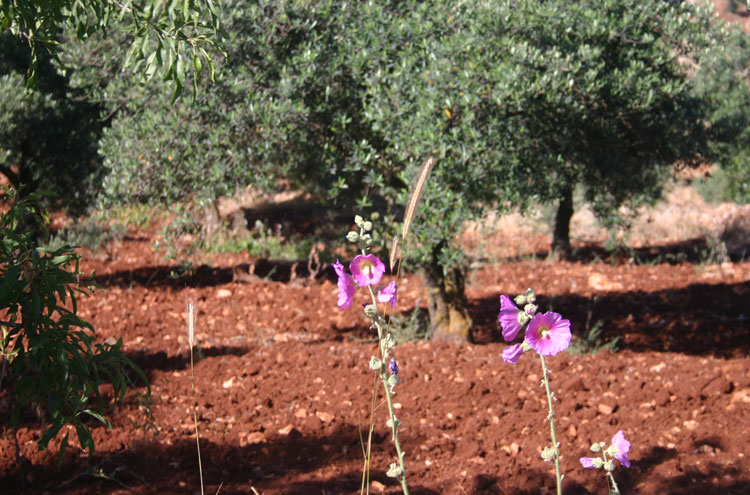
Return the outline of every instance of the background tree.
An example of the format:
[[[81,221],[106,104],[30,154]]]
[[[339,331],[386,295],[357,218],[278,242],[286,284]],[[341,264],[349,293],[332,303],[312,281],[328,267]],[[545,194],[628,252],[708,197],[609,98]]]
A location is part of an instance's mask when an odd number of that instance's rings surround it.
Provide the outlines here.
[[[553,249],[565,257],[569,252],[569,221],[573,212],[572,191],[579,185],[601,219],[612,220],[619,206],[655,200],[675,161],[691,162],[706,149],[705,101],[695,90],[691,74],[715,36],[708,10],[685,3],[620,0],[569,2],[458,2],[449,0],[355,3],[320,1],[241,5],[230,1],[216,11],[217,22],[227,29],[228,56],[215,85],[191,101],[179,100],[173,108],[157,80],[138,87],[125,78],[99,75],[120,73],[111,56],[60,55],[70,69],[71,86],[87,91],[97,103],[111,108],[112,126],[104,131],[99,147],[106,173],[102,197],[110,201],[148,201],[209,200],[248,184],[275,187],[278,178],[351,208],[389,210],[397,218],[417,169],[427,156],[437,160],[413,231],[415,239],[407,255],[425,276],[434,333],[466,339],[470,322],[463,287],[467,260],[455,241],[466,220],[479,218],[487,211],[559,201]],[[109,38],[92,36],[86,46],[95,54],[116,48]],[[131,36],[126,29],[116,36]]]
[[[412,176],[421,157],[432,154],[439,160],[424,197],[423,212],[415,226],[416,240],[413,260],[428,271],[425,278],[435,334],[465,336],[470,325],[461,282],[466,262],[455,241],[465,219],[480,217],[488,208],[524,207],[533,202],[559,201],[553,249],[565,257],[569,252],[568,224],[573,211],[572,190],[579,183],[601,219],[612,218],[620,205],[656,199],[671,167],[679,159],[691,161],[704,149],[703,103],[691,93],[693,83],[685,59],[698,63],[704,50],[711,45],[710,11],[692,5],[655,1],[643,2],[612,0],[602,2],[478,2],[469,6],[460,2],[423,2],[405,17],[384,20],[379,28],[404,41],[395,61],[383,59],[367,82],[366,114],[387,137],[393,149],[403,150],[402,162]]]
[[[30,49],[6,31],[0,35],[0,171],[16,189],[24,186],[21,193],[26,194],[42,188],[57,195],[54,205],[79,213],[91,202],[94,187],[99,181],[101,169],[97,152],[97,141],[106,122],[101,117],[101,106],[87,100],[83,92],[71,88],[67,77],[59,74],[46,53],[40,54],[37,64],[37,86],[34,92],[26,91],[24,74],[29,64]]]
[[[724,175],[725,190],[723,200],[744,203],[750,202],[750,116],[746,110],[750,105],[750,36],[738,25],[726,25],[717,31],[717,42],[696,72],[696,95],[708,104],[711,111],[709,116],[712,151],[712,157],[721,168],[718,173]]]

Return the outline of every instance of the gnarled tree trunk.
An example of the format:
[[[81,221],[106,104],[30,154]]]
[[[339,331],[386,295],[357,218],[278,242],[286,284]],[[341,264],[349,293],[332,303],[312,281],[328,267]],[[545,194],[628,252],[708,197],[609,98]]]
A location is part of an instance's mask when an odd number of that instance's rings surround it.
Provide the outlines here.
[[[433,262],[428,266],[421,268],[421,274],[427,295],[429,316],[432,336],[444,339],[462,341],[470,340],[470,330],[472,323],[468,310],[468,305],[465,293],[465,279],[464,270],[459,267],[451,267],[444,269],[433,257]]]
[[[570,223],[574,212],[573,205],[573,186],[566,186],[562,191],[555,219],[553,238],[551,246],[551,258],[558,260],[566,260],[570,259],[572,253],[570,241]]]

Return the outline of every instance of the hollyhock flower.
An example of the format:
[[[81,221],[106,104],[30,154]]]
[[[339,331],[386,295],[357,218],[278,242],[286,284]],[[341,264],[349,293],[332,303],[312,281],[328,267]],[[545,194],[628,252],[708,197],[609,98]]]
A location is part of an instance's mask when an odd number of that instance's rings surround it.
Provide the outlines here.
[[[397,286],[394,281],[391,281],[386,287],[381,290],[377,296],[378,302],[385,303],[390,303],[392,307],[395,307],[397,300]]]
[[[535,315],[530,322],[525,333],[525,340],[537,353],[543,356],[552,356],[564,350],[569,346],[572,335],[570,329],[570,321],[562,318],[560,314],[552,312],[548,312],[543,314],[540,313]]]
[[[338,285],[338,305],[341,310],[351,307],[351,306],[356,289],[354,282],[351,276],[345,272],[344,266],[343,266],[338,259],[333,265],[335,271],[338,277],[337,287]]]
[[[629,451],[630,447],[630,443],[625,439],[623,430],[620,430],[613,436],[611,446],[613,447],[614,451],[613,455],[616,460],[620,462],[621,465],[628,468],[630,467],[630,463],[627,455]]]
[[[522,327],[518,317],[520,310],[507,295],[500,295],[501,310],[498,316],[498,320],[501,324],[503,337],[506,341],[513,341]]]
[[[505,348],[502,353],[502,358],[506,363],[515,364],[523,353],[522,344],[516,344]]]
[[[361,287],[372,285],[377,285],[380,281],[386,269],[382,261],[375,256],[371,255],[358,255],[354,257],[349,267],[355,282]]]

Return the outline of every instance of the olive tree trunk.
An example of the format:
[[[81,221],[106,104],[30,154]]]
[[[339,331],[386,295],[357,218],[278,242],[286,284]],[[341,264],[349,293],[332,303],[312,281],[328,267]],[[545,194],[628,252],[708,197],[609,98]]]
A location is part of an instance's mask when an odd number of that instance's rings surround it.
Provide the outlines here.
[[[562,191],[556,215],[552,242],[551,247],[551,258],[558,260],[567,260],[571,258],[572,251],[570,241],[570,223],[574,212],[573,205],[573,186],[566,186]]]
[[[421,268],[421,274],[427,295],[428,307],[432,337],[460,341],[470,341],[470,330],[472,323],[468,310],[468,304],[465,293],[465,277],[464,270],[459,267],[451,267],[445,268],[434,260],[430,265]]]

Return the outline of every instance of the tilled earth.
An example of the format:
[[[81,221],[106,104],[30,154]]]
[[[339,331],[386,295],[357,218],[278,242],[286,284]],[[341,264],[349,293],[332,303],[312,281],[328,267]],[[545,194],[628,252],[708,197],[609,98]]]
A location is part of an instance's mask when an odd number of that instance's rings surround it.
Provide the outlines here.
[[[411,494],[545,494],[554,492],[554,467],[540,458],[541,449],[550,443],[540,361],[528,353],[515,365],[504,364],[497,317],[500,294],[517,294],[532,286],[540,296],[540,309],[552,308],[571,320],[575,340],[599,324],[603,343],[620,336],[619,351],[582,354],[562,353],[549,359],[566,494],[607,493],[602,471],[581,469],[578,458],[589,455],[591,442],[607,441],[620,429],[631,443],[631,467],[614,472],[624,494],[749,494],[750,485],[750,261],[703,264],[688,258],[677,264],[666,263],[668,247],[643,248],[633,257],[609,258],[595,249],[580,249],[577,262],[536,261],[528,257],[485,264],[471,273],[468,290],[474,322],[473,344],[422,340],[399,345],[395,351],[403,383],[396,388],[395,399]],[[21,454],[30,461],[24,487],[19,478],[11,429],[4,426],[0,440],[0,492],[12,494],[198,494],[201,489],[192,410],[191,373],[186,331],[186,300],[196,300],[198,309],[195,376],[202,468],[206,494],[359,494],[363,464],[362,441],[367,435],[373,390],[381,392],[367,363],[377,349],[357,304],[347,312],[337,310],[335,279],[328,274],[314,279],[284,276],[283,270],[233,281],[233,267],[251,261],[239,255],[214,255],[190,276],[169,278],[171,269],[150,247],[152,241],[147,234],[132,233],[124,241],[108,246],[103,255],[87,255],[82,268],[103,286],[94,297],[81,299],[80,314],[94,324],[99,339],[123,339],[128,355],[143,368],[151,381],[152,401],[150,418],[136,396],[111,411],[113,430],[93,425],[97,449],[92,455],[72,446],[58,470],[56,445],[41,453],[35,449],[41,426],[31,417],[18,429]],[[384,474],[395,457],[381,394],[376,408],[369,493],[400,493],[400,486]],[[419,276],[400,277],[397,313],[408,315],[425,301]],[[540,248],[548,241],[537,235]]]

